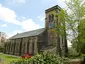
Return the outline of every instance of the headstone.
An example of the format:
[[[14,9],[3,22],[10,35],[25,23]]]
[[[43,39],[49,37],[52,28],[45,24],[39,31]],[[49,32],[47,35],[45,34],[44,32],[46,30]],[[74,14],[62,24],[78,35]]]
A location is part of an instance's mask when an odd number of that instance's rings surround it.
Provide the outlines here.
[[[5,60],[4,58],[0,58],[0,64],[4,64]]]

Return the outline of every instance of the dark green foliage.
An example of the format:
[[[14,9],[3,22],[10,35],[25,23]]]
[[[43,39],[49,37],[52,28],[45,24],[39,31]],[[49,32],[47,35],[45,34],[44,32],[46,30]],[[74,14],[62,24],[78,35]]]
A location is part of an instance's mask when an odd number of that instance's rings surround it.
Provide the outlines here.
[[[79,53],[74,49],[76,48],[69,47],[68,51],[69,53],[68,57],[72,59],[76,58],[80,58]]]
[[[27,59],[20,60],[16,62],[12,62],[9,64],[64,64],[64,61],[67,59],[63,58],[62,58],[58,56],[56,56],[52,54],[47,53],[45,54],[39,55],[39,54],[31,58]]]
[[[4,48],[2,47],[0,47],[0,52],[3,52]]]

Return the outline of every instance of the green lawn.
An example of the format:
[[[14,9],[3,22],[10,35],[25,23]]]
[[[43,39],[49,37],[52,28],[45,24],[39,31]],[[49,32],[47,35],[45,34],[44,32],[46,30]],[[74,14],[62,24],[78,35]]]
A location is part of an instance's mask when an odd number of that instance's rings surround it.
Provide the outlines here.
[[[8,64],[12,61],[16,61],[20,59],[19,57],[7,55],[8,54],[2,54],[1,52],[0,57],[1,58],[5,60],[4,64]]]

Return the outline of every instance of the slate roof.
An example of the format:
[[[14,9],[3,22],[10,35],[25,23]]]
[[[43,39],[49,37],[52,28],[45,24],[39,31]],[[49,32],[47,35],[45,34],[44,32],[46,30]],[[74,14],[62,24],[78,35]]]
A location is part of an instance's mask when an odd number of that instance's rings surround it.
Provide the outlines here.
[[[21,38],[25,37],[34,36],[38,35],[44,32],[45,30],[45,28],[40,28],[42,29],[39,29],[31,31],[20,33],[15,35],[10,38],[11,39]]]

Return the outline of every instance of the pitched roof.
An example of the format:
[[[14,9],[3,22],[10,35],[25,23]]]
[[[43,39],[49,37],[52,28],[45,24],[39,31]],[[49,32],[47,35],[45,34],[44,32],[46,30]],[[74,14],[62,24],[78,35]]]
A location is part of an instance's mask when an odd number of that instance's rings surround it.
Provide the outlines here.
[[[17,34],[11,37],[10,39],[23,38],[24,37],[35,36],[40,34],[45,31],[45,28],[43,28],[35,30],[22,33]]]

